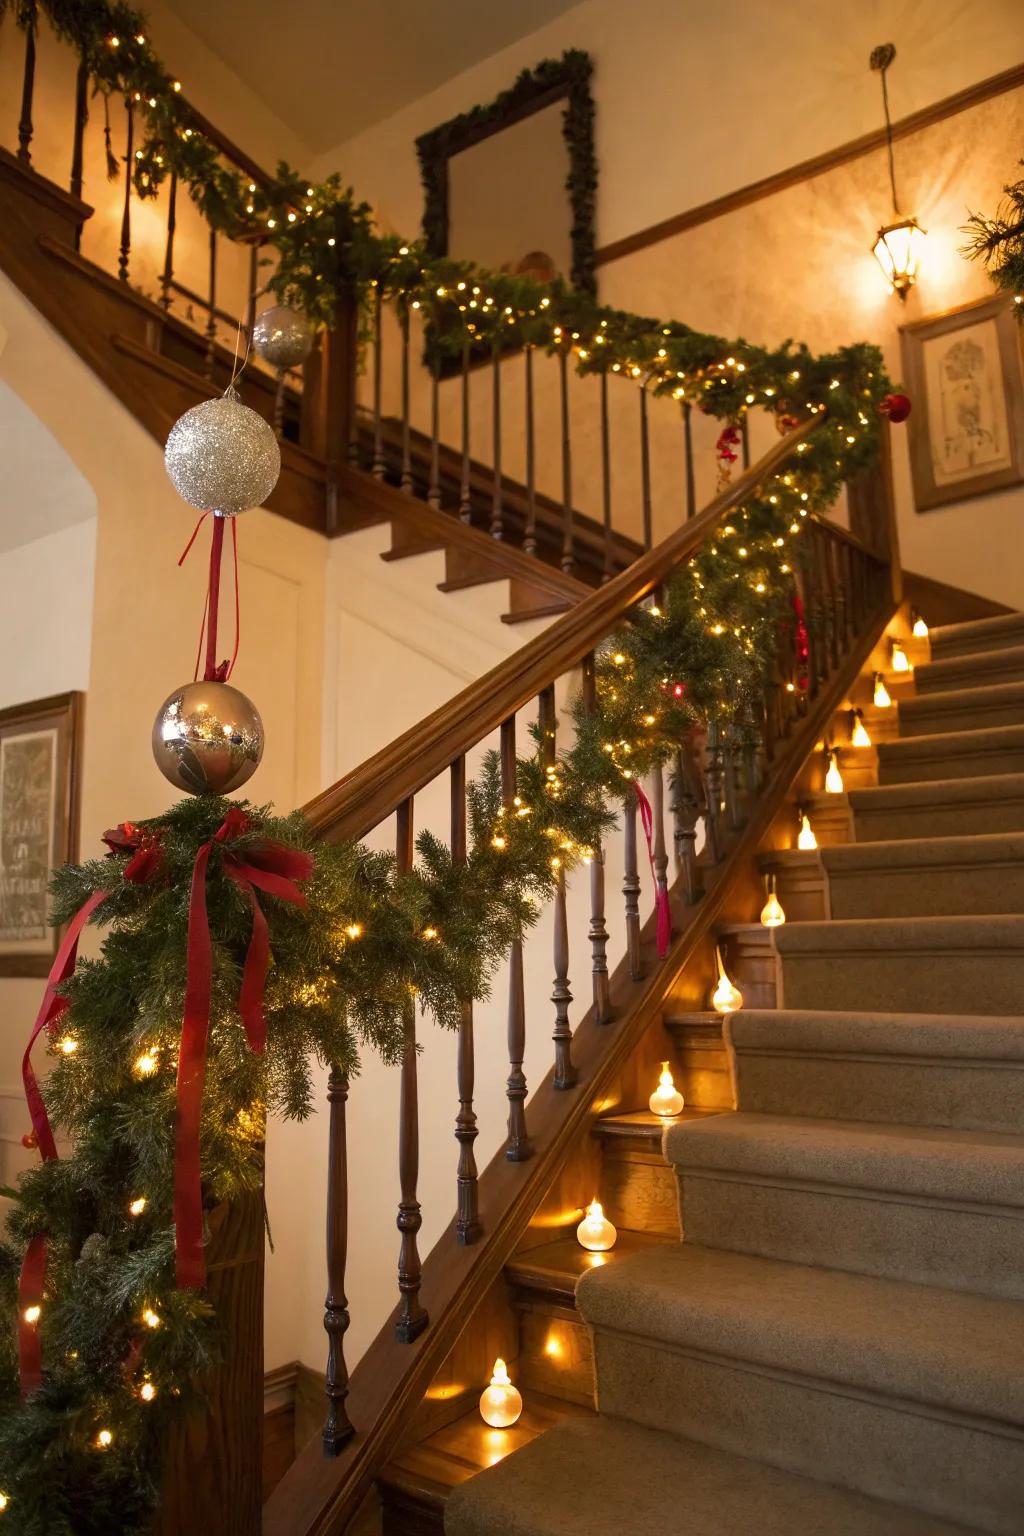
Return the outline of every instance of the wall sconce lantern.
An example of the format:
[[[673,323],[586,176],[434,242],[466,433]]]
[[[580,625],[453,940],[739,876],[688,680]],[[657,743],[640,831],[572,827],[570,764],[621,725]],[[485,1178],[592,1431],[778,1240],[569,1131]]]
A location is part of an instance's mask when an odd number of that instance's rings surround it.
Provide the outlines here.
[[[888,43],[874,48],[869,59],[871,69],[880,73],[885,117],[889,172],[894,219],[880,228],[872,250],[890,287],[903,301],[916,280],[920,265],[922,245],[926,232],[915,217],[901,215],[897,198],[894,167],[893,133],[889,107],[886,72],[895,58],[895,45]]]

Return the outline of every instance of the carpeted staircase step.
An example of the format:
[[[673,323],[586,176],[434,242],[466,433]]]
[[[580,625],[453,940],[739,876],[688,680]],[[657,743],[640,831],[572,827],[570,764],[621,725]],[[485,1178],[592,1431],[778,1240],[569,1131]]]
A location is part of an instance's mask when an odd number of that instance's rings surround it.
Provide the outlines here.
[[[988,727],[984,729],[941,733],[931,736],[911,737],[878,743],[878,781],[882,786],[916,782],[1024,772],[1024,725]]]
[[[651,1536],[662,1531],[678,1536],[749,1536],[754,1528],[760,1536],[978,1536],[967,1527],[821,1483],[710,1446],[613,1419],[598,1417],[567,1420],[453,1491],[445,1513],[446,1536]]]
[[[576,1238],[574,1223],[570,1232],[554,1240],[516,1254],[504,1268],[505,1279],[517,1295],[573,1307],[576,1284],[582,1274],[597,1265],[622,1262],[631,1255],[668,1241],[668,1237],[639,1231],[620,1231],[614,1249],[607,1253],[595,1254],[583,1249]]]
[[[866,841],[1024,831],[1024,773],[954,779],[857,789],[849,792],[855,839]]]
[[[1024,1493],[1024,1303],[715,1250],[686,1243],[653,1250],[583,1276],[577,1291],[577,1308],[594,1329],[600,1412],[745,1455],[1003,1536],[1020,1536]]]
[[[1024,644],[994,650],[934,661],[918,666],[915,671],[916,692],[918,696],[959,689],[1024,682]]]
[[[932,629],[929,636],[933,660],[964,656],[1007,647],[1024,646],[1024,612],[1011,613]]]
[[[1024,832],[850,843],[821,849],[820,858],[827,874],[831,916],[835,919],[1024,912]]]
[[[1024,1018],[946,1014],[744,1010],[728,1019],[726,1027],[734,1064],[738,1102],[745,1111],[784,1115],[816,1116],[1024,1134]]]
[[[685,1240],[700,1245],[974,1293],[1024,1300],[1024,1136],[742,1112],[699,1123],[669,1126],[664,1151],[678,1178]]]
[[[900,735],[906,737],[1024,723],[1024,682],[1011,682],[918,695],[901,701],[898,706]]]
[[[1024,995],[1024,915],[983,916],[840,920],[789,925],[773,930],[781,965],[780,1006],[790,1009],[833,1007],[888,1012],[980,1013],[1018,1015]]]

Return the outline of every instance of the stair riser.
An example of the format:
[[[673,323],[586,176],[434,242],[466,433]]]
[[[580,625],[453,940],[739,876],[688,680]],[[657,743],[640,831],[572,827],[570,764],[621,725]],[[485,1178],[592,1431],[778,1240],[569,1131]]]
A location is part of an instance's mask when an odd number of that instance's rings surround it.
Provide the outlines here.
[[[990,653],[1002,649],[1024,645],[1024,623],[1018,619],[1006,625],[998,625],[990,628],[989,632],[968,627],[958,636],[951,635],[943,636],[942,631],[934,631],[931,637],[932,659],[936,661]]]
[[[1019,658],[1005,660],[996,652],[991,652],[983,661],[980,657],[976,664],[967,665],[966,659],[955,669],[932,671],[931,667],[922,667],[915,672],[916,693],[918,697],[930,697],[954,689],[982,687],[1024,682],[1024,669]]]
[[[1024,991],[1024,951],[1004,949],[994,954],[979,950],[943,951],[879,951],[853,952],[839,949],[819,954],[791,954],[783,957],[781,990],[785,1009],[847,1009],[871,1012],[911,1012],[1012,1015],[1020,1012]]]
[[[1024,1134],[1024,1063],[1015,1068],[896,1058],[870,1059],[790,1054],[769,1055],[741,1050],[735,1056],[739,1106],[746,1112],[803,1116]]]
[[[980,800],[962,803],[937,801],[929,804],[872,810],[857,809],[854,818],[854,833],[856,841],[875,841],[1024,831],[1024,796],[1020,799]]]
[[[608,1217],[618,1229],[655,1233],[678,1241],[680,1235],[678,1201],[675,1179],[660,1152],[629,1151],[622,1153],[607,1146],[602,1161],[601,1200]]]
[[[1024,1300],[1024,1208],[1017,1215],[960,1209],[940,1201],[890,1197],[886,1191],[841,1191],[825,1186],[745,1180],[743,1173],[723,1177],[680,1169],[679,1178],[686,1239],[710,1247],[988,1295]]]
[[[829,873],[831,916],[838,919],[1014,913],[1024,911],[1024,863],[961,865],[953,867],[922,866],[911,869],[834,870]]]
[[[674,1348],[601,1330],[595,1336],[600,1411],[893,1502],[912,1500],[914,1507],[997,1536],[1020,1536],[1021,1491],[1024,1486],[1024,1436],[995,1434],[956,1419],[927,1417],[912,1404],[846,1395],[851,1389],[778,1376],[762,1368],[717,1358],[689,1356]]]
[[[1024,748],[1009,747],[980,752],[952,751],[944,755],[880,754],[878,782],[884,786],[916,782],[932,782],[942,780],[1024,772]]]
[[[910,737],[994,727],[1024,724],[1024,699],[997,700],[973,702],[961,708],[950,708],[940,693],[900,706],[900,736]]]

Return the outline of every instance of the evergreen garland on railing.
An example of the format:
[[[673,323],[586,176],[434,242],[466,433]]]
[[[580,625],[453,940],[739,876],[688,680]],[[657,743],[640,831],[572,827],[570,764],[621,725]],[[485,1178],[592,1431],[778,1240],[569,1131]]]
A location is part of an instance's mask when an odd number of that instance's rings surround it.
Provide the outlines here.
[[[1016,296],[1018,303],[1018,316],[1024,315],[1024,178],[1003,187],[1004,203],[994,217],[973,214],[964,230],[971,238],[965,254],[984,261],[996,286]],[[1024,159],[1018,163],[1024,169]]]

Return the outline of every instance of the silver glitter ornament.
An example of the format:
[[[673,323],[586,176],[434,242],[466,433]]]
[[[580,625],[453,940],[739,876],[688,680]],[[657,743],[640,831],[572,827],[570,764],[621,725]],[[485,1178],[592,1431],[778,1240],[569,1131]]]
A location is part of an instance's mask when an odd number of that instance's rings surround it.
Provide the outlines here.
[[[252,341],[255,351],[267,362],[277,369],[292,369],[306,360],[312,348],[313,336],[306,317],[285,305],[278,305],[264,311],[256,320],[253,328]]]
[[[269,424],[255,411],[241,403],[235,390],[229,387],[224,396],[195,406],[184,413],[171,430],[165,448],[165,463],[170,479],[183,499],[198,510],[231,516],[263,504],[276,486],[281,466],[279,445]]]
[[[222,681],[199,681],[179,687],[167,698],[157,714],[152,731],[153,754],[160,771],[177,788],[192,794],[226,794],[240,787],[253,775],[261,760],[264,747],[264,731],[261,717],[253,704],[241,691]]]

